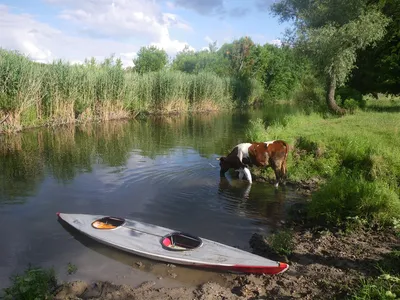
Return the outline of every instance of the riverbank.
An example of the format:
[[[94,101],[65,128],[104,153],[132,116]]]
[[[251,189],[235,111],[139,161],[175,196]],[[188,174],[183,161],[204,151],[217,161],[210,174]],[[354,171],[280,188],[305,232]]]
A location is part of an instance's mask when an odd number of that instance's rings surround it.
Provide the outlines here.
[[[396,299],[392,295],[400,296],[400,280],[398,276],[400,269],[400,246],[399,232],[392,229],[388,229],[381,231],[365,231],[360,229],[356,231],[346,232],[316,231],[297,227],[291,232],[292,243],[285,259],[275,251],[277,243],[257,234],[253,235],[249,241],[254,253],[275,259],[286,260],[290,265],[289,270],[282,274],[273,276],[263,275],[243,275],[221,274],[226,280],[226,285],[221,285],[214,282],[208,282],[198,286],[190,287],[160,288],[154,286],[156,282],[145,282],[136,287],[124,285],[117,285],[110,282],[85,282],[81,281],[65,282],[59,282],[48,289],[55,299],[78,299],[203,299],[303,299],[351,299],[356,295],[361,299],[371,299],[372,293],[376,294],[375,299]]]

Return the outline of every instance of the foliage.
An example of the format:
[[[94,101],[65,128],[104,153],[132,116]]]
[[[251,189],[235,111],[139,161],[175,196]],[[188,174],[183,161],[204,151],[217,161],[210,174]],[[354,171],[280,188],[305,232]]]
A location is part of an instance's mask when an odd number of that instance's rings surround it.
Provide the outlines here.
[[[56,124],[99,119],[104,120],[129,117],[140,112],[159,112],[207,110],[213,110],[238,106],[249,105],[262,98],[263,92],[262,86],[254,79],[246,79],[242,81],[238,78],[220,77],[214,73],[206,72],[199,72],[195,74],[188,74],[183,72],[166,70],[141,74],[124,70],[121,61],[111,56],[102,62],[98,62],[94,59],[88,60],[82,65],[73,65],[59,60],[47,65],[36,63],[17,53],[0,50],[0,110],[0,131],[10,130],[18,130],[22,127],[49,124]]]
[[[40,268],[29,266],[22,275],[15,275],[11,277],[12,285],[9,287],[4,289],[4,300],[13,299],[29,300],[46,299],[52,299],[52,293],[57,286],[57,280],[53,269],[48,270]]]
[[[147,47],[141,47],[137,55],[137,58],[133,60],[134,64],[134,70],[140,74],[151,72],[159,71],[163,69],[167,65],[168,61],[168,56],[164,49],[159,49],[155,46],[149,46]]]
[[[400,8],[400,2],[396,0],[371,0],[370,2],[378,5],[385,16],[391,18],[391,21],[387,27],[387,31],[382,40],[378,41],[376,47],[370,46],[363,50],[359,50],[357,56],[357,67],[352,71],[352,75],[349,81],[349,85],[365,94],[370,93],[376,94],[383,93],[400,94]]]
[[[308,219],[327,225],[334,225],[345,224],[351,218],[357,217],[367,220],[370,225],[390,225],[400,213],[400,150],[400,141],[397,132],[400,121],[398,114],[367,112],[361,112],[338,119],[333,117],[325,118],[316,113],[300,114],[289,116],[282,122],[270,125],[264,132],[264,136],[258,139],[263,140],[280,138],[295,146],[288,156],[288,179],[293,181],[318,180],[321,184],[320,189],[312,195],[311,201],[308,207]],[[261,136],[259,128],[256,136]],[[249,130],[254,127],[250,125]]]
[[[249,141],[254,141],[254,142],[263,140],[265,138],[264,134],[265,130],[265,124],[261,118],[258,118],[254,120],[249,120],[249,124],[246,129],[246,139]]]
[[[72,274],[74,274],[77,270],[77,266],[71,263],[68,263],[67,268],[67,273],[71,275]]]
[[[304,77],[311,75],[313,71],[310,70],[310,63],[306,57],[298,55],[298,54],[293,48],[283,45],[281,48],[273,45],[265,44],[262,48],[265,56],[267,56],[264,63],[261,74],[260,79],[264,84],[267,97],[274,100],[289,100],[294,98],[296,93],[301,90],[301,83]]]
[[[382,274],[377,279],[373,278],[363,279],[361,283],[361,288],[356,291],[354,295],[352,295],[351,299],[358,300],[367,300],[380,299],[384,300],[397,299],[400,294],[400,277],[387,274]]]
[[[215,44],[209,46],[209,50],[202,50],[197,52],[190,50],[186,48],[179,52],[177,54],[171,65],[172,69],[188,73],[213,72],[219,76],[225,77],[231,75],[229,72],[229,62],[227,58],[226,58],[218,52],[217,52]]]
[[[270,246],[277,254],[284,255],[290,255],[292,252],[294,248],[293,235],[292,231],[288,229],[283,229],[275,233],[271,234],[268,238],[268,242]]]
[[[363,49],[381,39],[385,33],[385,28],[389,22],[389,19],[373,6],[368,4],[363,0],[349,1],[344,1],[329,0],[322,3],[318,2],[309,3],[304,1],[294,0],[284,0],[272,5],[272,11],[284,21],[294,20],[297,38],[295,40],[294,44],[313,61],[315,67],[320,73],[324,75],[329,85],[329,95],[327,99],[329,107],[336,112],[342,111],[335,103],[334,96],[336,86],[341,86],[345,84],[351,71],[355,66],[357,54],[357,50]]]

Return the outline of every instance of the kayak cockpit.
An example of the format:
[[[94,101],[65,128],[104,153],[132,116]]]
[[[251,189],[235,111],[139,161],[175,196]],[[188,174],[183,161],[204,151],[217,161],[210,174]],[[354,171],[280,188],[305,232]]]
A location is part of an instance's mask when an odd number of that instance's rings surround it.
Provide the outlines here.
[[[92,227],[94,227],[96,229],[114,229],[118,227],[119,227],[125,223],[125,219],[114,217],[103,217],[103,218],[95,220],[96,221],[92,222]]]
[[[161,240],[161,244],[162,244],[164,248],[171,250],[182,251],[195,249],[201,246],[202,244],[202,240],[198,237],[186,233],[178,232],[174,232],[172,233],[164,236]]]

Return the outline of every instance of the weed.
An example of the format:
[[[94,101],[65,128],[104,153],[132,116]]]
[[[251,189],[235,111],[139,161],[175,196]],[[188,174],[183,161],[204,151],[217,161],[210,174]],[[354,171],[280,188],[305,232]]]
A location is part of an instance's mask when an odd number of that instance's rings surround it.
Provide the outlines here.
[[[68,275],[69,273],[70,275],[76,272],[77,270],[77,266],[69,262],[67,268]]]
[[[22,275],[17,275],[11,276],[12,285],[9,287],[4,289],[4,300],[10,300],[15,299],[24,300],[51,299],[52,294],[57,286],[57,280],[55,276],[54,270],[52,268],[47,270],[41,268],[33,267],[29,265]]]
[[[277,254],[284,255],[288,255],[292,254],[293,248],[294,250],[293,234],[291,230],[287,229],[282,229],[276,233],[272,234],[268,237],[268,242],[270,246]]]

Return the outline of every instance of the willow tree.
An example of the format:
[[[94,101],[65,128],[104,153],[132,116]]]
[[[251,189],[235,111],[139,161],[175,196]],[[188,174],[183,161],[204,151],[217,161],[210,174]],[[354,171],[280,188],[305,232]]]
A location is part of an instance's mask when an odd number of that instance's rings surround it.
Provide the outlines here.
[[[390,20],[382,13],[377,5],[369,5],[367,0],[323,0],[319,1],[307,0],[282,0],[273,4],[271,8],[273,13],[280,17],[280,21],[292,21],[294,25],[294,34],[291,38],[291,43],[311,58],[320,74],[326,79],[327,87],[327,105],[334,112],[340,114],[346,113],[344,109],[338,106],[335,100],[335,89],[345,84],[355,64],[357,56],[357,50],[372,46],[385,35],[385,29]]]

